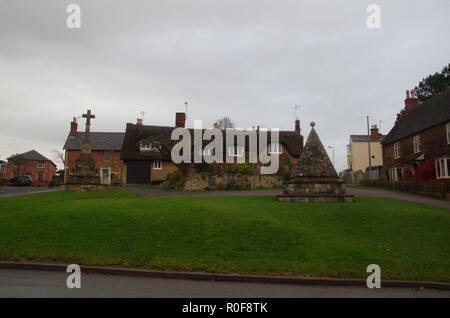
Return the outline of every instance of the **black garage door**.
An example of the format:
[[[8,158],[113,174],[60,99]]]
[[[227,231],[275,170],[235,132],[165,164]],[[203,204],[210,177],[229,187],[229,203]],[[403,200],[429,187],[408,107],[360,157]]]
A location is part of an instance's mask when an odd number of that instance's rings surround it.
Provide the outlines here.
[[[150,162],[148,161],[127,161],[127,183],[130,184],[146,184],[150,183]]]

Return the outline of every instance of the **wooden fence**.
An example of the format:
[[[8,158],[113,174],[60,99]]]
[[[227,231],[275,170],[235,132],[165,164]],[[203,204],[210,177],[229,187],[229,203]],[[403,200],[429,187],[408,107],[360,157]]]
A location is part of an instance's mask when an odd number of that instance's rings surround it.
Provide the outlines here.
[[[363,186],[374,187],[382,187],[394,190],[407,192],[429,196],[442,199],[450,199],[450,181],[437,181],[417,182],[409,181],[393,183],[389,183],[378,180],[374,181],[363,180],[360,184]]]

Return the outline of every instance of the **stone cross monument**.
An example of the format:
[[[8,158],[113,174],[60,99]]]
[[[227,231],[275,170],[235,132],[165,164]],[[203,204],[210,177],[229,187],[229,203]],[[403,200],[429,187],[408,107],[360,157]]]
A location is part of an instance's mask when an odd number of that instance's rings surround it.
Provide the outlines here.
[[[296,166],[292,172],[289,180],[285,181],[283,185],[283,195],[278,196],[278,201],[291,202],[351,202],[353,197],[345,194],[342,181],[340,181],[338,176],[319,137],[314,129],[315,123],[311,122],[311,131]]]
[[[81,117],[86,118],[86,128],[83,141],[81,148],[81,153],[79,157],[76,161],[75,166],[69,174],[68,181],[65,187],[66,190],[83,192],[88,191],[100,191],[106,189],[105,185],[101,185],[101,179],[94,159],[92,155],[92,148],[90,128],[91,124],[91,119],[95,118],[90,109]]]

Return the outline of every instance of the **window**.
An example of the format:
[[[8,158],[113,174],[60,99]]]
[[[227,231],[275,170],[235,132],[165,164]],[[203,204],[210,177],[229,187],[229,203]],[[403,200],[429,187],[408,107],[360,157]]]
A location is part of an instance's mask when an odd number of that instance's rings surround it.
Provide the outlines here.
[[[450,144],[450,123],[447,123],[446,125],[447,139],[447,143]]]
[[[38,164],[38,168],[42,169],[45,168],[45,162],[39,162]]]
[[[417,153],[421,151],[420,149],[421,147],[421,142],[420,135],[418,135],[413,137],[414,153]]]
[[[272,154],[281,154],[282,152],[282,145],[278,143],[272,143],[274,144],[270,144],[269,153]]]
[[[402,181],[403,176],[403,172],[402,168],[391,168],[389,171],[389,177],[391,182],[397,182]]]
[[[435,161],[436,167],[436,175],[437,179],[450,178],[450,158],[442,158]]]
[[[347,155],[352,155],[352,148],[350,143],[348,146],[347,144]]]
[[[156,160],[158,161],[154,161],[153,164],[153,169],[156,170],[161,170],[162,168],[162,161],[160,160]]]
[[[140,143],[140,151],[143,152],[159,152],[160,150],[160,144],[157,142],[149,140],[141,140]]]
[[[244,147],[235,145],[233,146],[229,146],[228,149],[228,155],[234,157],[239,157],[243,156],[244,152]]]
[[[14,168],[18,168],[19,166],[18,162],[13,162],[13,166]]]
[[[400,142],[399,144],[398,142],[394,144],[394,159],[396,159],[400,158]]]
[[[107,151],[105,151],[104,154],[103,161],[106,162],[111,162],[111,152]]]
[[[38,181],[43,182],[44,180],[44,173],[40,172],[38,174],[38,179],[37,177]]]

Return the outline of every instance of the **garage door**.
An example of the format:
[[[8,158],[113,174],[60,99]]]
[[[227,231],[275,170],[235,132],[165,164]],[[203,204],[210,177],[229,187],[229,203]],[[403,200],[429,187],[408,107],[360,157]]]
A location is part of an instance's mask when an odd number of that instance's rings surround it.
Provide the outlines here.
[[[150,162],[148,161],[127,161],[127,183],[130,184],[146,184],[150,183]]]

